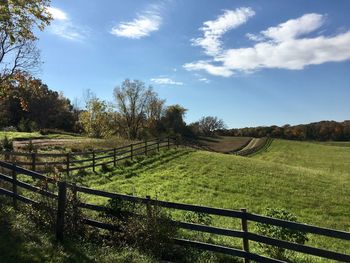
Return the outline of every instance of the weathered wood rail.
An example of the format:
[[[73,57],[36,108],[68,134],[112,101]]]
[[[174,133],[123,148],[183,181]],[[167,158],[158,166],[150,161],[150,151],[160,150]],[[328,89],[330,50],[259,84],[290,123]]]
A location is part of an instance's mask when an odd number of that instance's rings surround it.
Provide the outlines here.
[[[266,244],[327,259],[337,260],[344,262],[350,262],[350,255],[342,253],[290,242],[269,237],[254,233],[249,230],[249,222],[254,222],[266,224],[334,238],[336,240],[345,240],[350,242],[350,233],[348,232],[320,227],[268,217],[248,212],[244,209],[238,210],[221,209],[217,208],[187,204],[164,201],[115,193],[92,189],[53,179],[42,174],[6,162],[0,161],[0,167],[4,168],[8,173],[6,174],[0,173],[0,182],[6,182],[10,184],[9,189],[0,187],[0,195],[4,195],[12,198],[14,207],[18,207],[17,201],[23,202],[35,206],[38,202],[22,195],[18,189],[18,187],[47,197],[57,201],[56,239],[60,240],[64,240],[64,232],[66,200],[67,190],[69,189],[77,193],[82,193],[102,197],[127,201],[150,206],[152,205],[170,209],[185,211],[198,212],[213,215],[234,218],[241,220],[241,230],[236,230],[178,221],[172,221],[180,228],[192,231],[196,231],[242,239],[242,249],[235,248],[227,246],[179,238],[174,239],[175,243],[182,246],[189,246],[204,250],[222,253],[242,258],[247,262],[253,261],[262,262],[285,262],[280,260],[270,258],[251,252],[249,248],[250,241]],[[17,179],[18,174],[25,175],[37,180],[43,181],[47,184],[51,184],[56,185],[56,191],[51,191],[44,189],[40,189],[32,185],[23,182]],[[116,226],[88,218],[84,218],[83,223],[90,226],[110,230],[116,230]],[[80,209],[84,209],[96,211],[109,211],[105,206],[81,202],[77,205]]]
[[[133,160],[136,156],[143,155],[156,151],[160,151],[160,149],[173,147],[177,145],[176,140],[170,137],[163,138],[159,138],[132,144],[110,149],[98,150],[76,153],[36,153],[14,152],[13,151],[7,152],[0,152],[0,157],[2,154],[4,160],[8,162],[13,163],[19,166],[23,166],[33,171],[37,171],[41,173],[46,173],[46,171],[52,171],[53,168],[57,168],[58,172],[65,172],[68,176],[72,170],[73,171],[90,168],[95,172],[97,167],[104,165],[112,164],[116,166],[118,161],[129,159]]]

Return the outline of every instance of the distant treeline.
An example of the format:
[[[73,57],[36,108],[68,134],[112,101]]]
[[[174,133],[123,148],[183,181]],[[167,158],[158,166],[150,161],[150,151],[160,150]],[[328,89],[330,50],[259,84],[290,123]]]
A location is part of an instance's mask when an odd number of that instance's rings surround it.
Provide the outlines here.
[[[350,119],[342,122],[330,121],[323,121],[307,124],[296,125],[294,126],[289,125],[285,125],[281,127],[275,125],[271,126],[250,127],[235,129],[226,129],[218,130],[217,135],[232,136],[264,137],[267,136],[274,138],[278,138],[296,140],[313,140],[322,141],[333,140],[337,141],[350,140]]]

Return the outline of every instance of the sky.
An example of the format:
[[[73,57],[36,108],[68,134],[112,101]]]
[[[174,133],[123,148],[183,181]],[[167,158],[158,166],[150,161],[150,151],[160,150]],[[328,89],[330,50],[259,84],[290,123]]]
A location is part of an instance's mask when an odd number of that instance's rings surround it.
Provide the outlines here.
[[[204,116],[216,116],[224,120],[228,128],[308,123],[323,120],[341,121],[350,119],[350,1],[312,0],[219,1],[203,0],[126,1],[118,0],[53,0],[48,10],[55,20],[42,32],[38,32],[38,45],[43,63],[38,76],[52,89],[59,91],[72,100],[77,100],[82,107],[84,90],[91,89],[100,99],[113,102],[113,89],[127,78],[140,80],[153,87],[160,97],[166,99],[167,105],[179,104],[188,109],[185,120],[189,123],[197,120]]]

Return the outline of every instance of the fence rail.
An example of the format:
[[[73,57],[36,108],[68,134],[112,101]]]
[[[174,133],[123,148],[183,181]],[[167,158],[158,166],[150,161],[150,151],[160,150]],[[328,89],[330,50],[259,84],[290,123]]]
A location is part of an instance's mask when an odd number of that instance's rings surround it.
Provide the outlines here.
[[[25,166],[33,171],[37,171],[41,173],[46,173],[46,171],[51,171],[54,167],[58,169],[59,172],[65,172],[68,176],[72,170],[73,171],[90,168],[94,171],[98,167],[103,165],[112,164],[116,166],[118,161],[130,158],[132,161],[134,157],[145,154],[146,155],[151,152],[158,151],[163,148],[169,148],[177,145],[176,140],[170,137],[159,138],[109,149],[88,151],[89,152],[73,153],[29,153],[9,151],[0,152],[0,156],[4,156],[4,160],[20,166]],[[51,160],[47,158],[55,159]]]
[[[144,204],[147,208],[151,205],[178,210],[196,212],[213,215],[235,218],[241,220],[241,230],[230,229],[178,221],[173,221],[176,226],[182,229],[213,234],[241,239],[242,243],[242,249],[239,249],[227,246],[177,238],[174,240],[176,244],[183,246],[191,246],[200,249],[222,253],[243,258],[248,262],[251,260],[261,262],[283,262],[283,261],[269,258],[250,252],[249,245],[250,241],[266,244],[327,259],[350,262],[350,255],[319,248],[312,247],[273,238],[254,233],[249,230],[249,222],[254,222],[266,224],[334,238],[343,240],[350,241],[350,233],[343,231],[325,228],[294,222],[259,215],[247,212],[245,209],[237,210],[232,210],[164,201],[148,198],[138,197],[92,189],[62,181],[58,181],[37,172],[31,171],[6,162],[0,161],[0,166],[8,171],[11,176],[0,173],[0,182],[3,181],[12,184],[11,190],[0,187],[0,195],[4,195],[12,198],[14,207],[17,207],[17,200],[26,203],[36,205],[37,201],[28,198],[20,194],[17,187],[23,188],[29,191],[48,197],[57,202],[57,211],[56,236],[58,240],[63,240],[64,236],[64,215],[66,212],[66,204],[67,188],[76,193],[80,193],[113,199],[119,199],[140,204]],[[57,192],[51,192],[47,189],[41,189],[23,182],[17,179],[17,174],[21,174],[58,186]],[[90,226],[110,230],[117,230],[117,226],[110,224],[97,221],[90,218],[84,218],[83,223]],[[108,211],[108,209],[104,206],[80,202],[76,209],[78,208],[96,211]]]

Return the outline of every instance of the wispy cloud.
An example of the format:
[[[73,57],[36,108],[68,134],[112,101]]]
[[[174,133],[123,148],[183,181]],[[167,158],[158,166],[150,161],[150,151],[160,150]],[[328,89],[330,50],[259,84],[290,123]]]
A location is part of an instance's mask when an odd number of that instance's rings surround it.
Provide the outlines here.
[[[117,36],[122,37],[134,39],[138,39],[149,36],[153,32],[159,30],[162,22],[162,19],[159,6],[151,6],[149,9],[136,16],[132,21],[126,22],[121,22],[117,25],[112,28],[110,33]]]
[[[222,15],[218,16],[216,20],[208,21],[204,22],[203,27],[199,29],[204,32],[204,36],[196,39],[192,39],[192,44],[195,46],[201,46],[205,50],[206,54],[211,55],[216,55],[222,50],[221,43],[222,45],[221,39],[222,35],[228,31],[237,27],[247,22],[250,17],[254,16],[255,12],[250,8],[243,7],[233,10],[225,10]]]
[[[198,81],[203,82],[208,84],[209,82],[210,84],[210,80],[206,78],[199,78]]]
[[[230,69],[223,66],[217,66],[212,64],[212,61],[204,61],[200,60],[202,61],[198,61],[184,64],[183,66],[186,70],[191,71],[205,70],[207,73],[218,76],[228,77],[232,75],[233,73]]]
[[[73,23],[67,13],[60,9],[55,7],[48,7],[47,10],[51,15],[53,17],[53,21],[49,27],[49,32],[66,39],[74,41],[82,41],[86,38],[87,34],[87,30],[80,26],[73,24]]]
[[[153,78],[149,79],[152,80],[150,81],[156,84],[165,85],[183,85],[183,82],[175,81],[169,78],[163,77],[159,77],[161,78]]]
[[[245,34],[248,38],[256,43],[249,47],[225,49],[221,48],[221,41],[218,45],[209,47],[205,45],[201,45],[210,59],[197,61],[186,64],[182,66],[189,71],[203,70],[210,74],[219,76],[228,77],[237,72],[251,72],[259,69],[268,68],[274,68],[294,70],[300,70],[309,65],[316,65],[328,62],[336,62],[350,60],[350,31],[331,36],[319,35],[313,37],[307,36],[311,33],[321,28],[324,24],[326,17],[320,14],[310,13],[312,14],[306,14],[298,18],[289,20],[276,26],[270,27],[256,34],[249,33]]]

